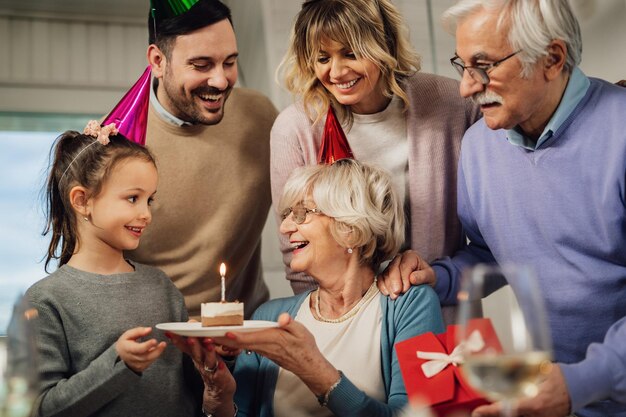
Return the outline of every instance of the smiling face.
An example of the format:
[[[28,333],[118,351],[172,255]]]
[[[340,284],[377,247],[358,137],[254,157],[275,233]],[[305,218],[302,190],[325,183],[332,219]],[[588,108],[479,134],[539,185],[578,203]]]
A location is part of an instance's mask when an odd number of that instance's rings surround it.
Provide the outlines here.
[[[487,126],[492,129],[510,129],[519,125],[525,133],[533,135],[536,131],[541,132],[548,121],[554,109],[550,94],[546,94],[548,84],[543,71],[543,59],[539,60],[533,67],[531,74],[524,79],[521,74],[522,66],[517,54],[488,71],[490,82],[486,86],[475,80],[465,71],[461,80],[460,92],[463,97],[472,97],[480,104]],[[480,10],[459,22],[456,32],[456,54],[466,66],[478,66],[495,62],[515,52],[507,40],[508,29],[507,25],[497,28],[497,15]]]
[[[162,106],[172,114],[187,122],[211,125],[219,123],[223,117],[225,102],[237,80],[237,61],[238,53],[234,31],[230,22],[225,19],[216,23],[187,34],[176,37],[172,45],[169,59],[154,45],[149,46],[148,55],[155,76],[160,79],[157,96]]]
[[[280,226],[280,232],[288,236],[290,243],[293,247],[292,258],[290,265],[291,269],[296,272],[305,272],[314,277],[328,276],[328,271],[336,271],[345,268],[347,256],[346,249],[334,239],[330,230],[333,219],[325,215],[308,213],[302,224],[296,224],[292,212],[285,217]],[[303,202],[304,206],[310,209],[316,208],[312,200],[308,199]]]
[[[143,231],[150,223],[152,219],[150,206],[157,187],[157,173],[154,163],[134,158],[121,161],[114,167],[98,195],[87,200],[87,214],[90,221],[86,227],[81,230],[89,236],[81,236],[81,241],[102,244],[119,251],[136,249]]]
[[[381,72],[376,63],[366,59],[358,58],[350,48],[330,39],[323,38],[315,64],[315,75],[322,84],[335,98],[341,104],[350,106],[353,112],[359,114],[370,114],[383,111],[389,100],[382,92]]]

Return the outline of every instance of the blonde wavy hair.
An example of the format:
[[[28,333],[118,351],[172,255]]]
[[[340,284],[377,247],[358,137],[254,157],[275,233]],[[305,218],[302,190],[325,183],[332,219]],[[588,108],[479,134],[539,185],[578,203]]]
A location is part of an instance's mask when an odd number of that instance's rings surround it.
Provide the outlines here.
[[[376,272],[381,263],[395,256],[401,248],[405,238],[405,221],[403,208],[394,189],[389,174],[384,170],[350,159],[342,159],[331,165],[315,165],[303,166],[294,170],[286,183],[278,207],[280,213],[298,203],[312,199],[316,206],[326,216],[332,219],[330,231],[334,239],[342,246],[360,248],[360,263],[371,266]]]
[[[352,122],[352,116],[349,106],[341,105],[324,87],[315,74],[315,64],[323,39],[331,39],[350,48],[359,59],[366,59],[375,63],[380,70],[384,87],[383,94],[389,97],[395,94],[403,100],[405,109],[408,105],[408,97],[399,84],[400,79],[420,70],[420,58],[410,44],[407,29],[399,12],[389,0],[306,0],[298,14],[291,32],[289,48],[277,71],[277,79],[284,78],[287,89],[296,96],[302,98],[305,110],[309,118],[315,123],[325,115],[331,102],[341,121]]]

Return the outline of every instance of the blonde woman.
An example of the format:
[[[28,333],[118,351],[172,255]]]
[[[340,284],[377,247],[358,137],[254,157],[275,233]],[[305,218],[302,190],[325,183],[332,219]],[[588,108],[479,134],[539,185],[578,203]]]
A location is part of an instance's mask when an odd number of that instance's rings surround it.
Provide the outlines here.
[[[178,338],[174,341],[181,349],[192,355],[197,367],[213,370],[217,404],[210,412],[217,416],[232,417],[237,405],[240,415],[269,416],[386,416],[395,414],[406,404],[407,398],[394,346],[398,342],[422,333],[444,331],[438,299],[430,286],[415,286],[395,300],[381,294],[376,285],[376,272],[380,263],[395,256],[404,239],[403,212],[388,175],[379,169],[346,158],[331,165],[316,165],[298,169],[285,185],[280,207],[282,217],[281,230],[294,248],[291,269],[313,277],[320,288],[302,294],[265,303],[254,314],[253,319],[279,321],[280,327],[253,333],[228,333],[203,345],[193,340],[190,344]],[[233,348],[246,349],[255,353],[238,356],[233,378],[215,353],[213,342]]]
[[[401,249],[414,249],[427,261],[453,254],[464,242],[461,227],[456,214],[456,185],[457,163],[463,133],[479,116],[477,108],[458,94],[458,81],[420,72],[420,59],[409,44],[407,30],[398,11],[389,0],[318,0],[305,2],[296,18],[287,54],[282,65],[286,85],[297,101],[278,116],[271,133],[271,177],[273,202],[276,207],[288,176],[296,167],[316,164],[328,106],[332,106],[342,124],[355,159],[382,167],[391,173],[393,182],[408,220]],[[289,267],[293,249],[284,236],[280,241],[288,278],[296,294],[316,286],[312,278]]]

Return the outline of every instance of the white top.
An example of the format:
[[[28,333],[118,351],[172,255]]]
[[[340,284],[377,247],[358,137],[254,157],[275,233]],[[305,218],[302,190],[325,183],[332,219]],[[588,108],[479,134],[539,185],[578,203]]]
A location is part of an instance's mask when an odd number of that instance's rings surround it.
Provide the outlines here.
[[[396,190],[401,201],[406,205],[408,165],[408,147],[406,118],[402,106],[402,100],[394,95],[388,106],[382,112],[371,114],[353,114],[354,120],[352,127],[349,131],[344,127],[347,139],[356,159],[387,170],[391,175]]]
[[[209,303],[201,303],[201,317],[211,317],[231,315],[243,315],[244,309],[244,303],[238,302],[229,302],[225,303],[217,302],[213,302]]]
[[[356,315],[340,323],[328,323],[315,320],[310,309],[310,295],[305,299],[296,315],[295,319],[303,324],[313,335],[318,347],[327,360],[369,396],[380,401],[386,401],[384,385],[382,376],[380,338],[382,321],[380,295],[379,293],[363,305]],[[280,368],[274,396],[274,416],[279,417],[309,417],[334,416],[328,408],[320,406],[315,396],[299,378],[289,371]]]

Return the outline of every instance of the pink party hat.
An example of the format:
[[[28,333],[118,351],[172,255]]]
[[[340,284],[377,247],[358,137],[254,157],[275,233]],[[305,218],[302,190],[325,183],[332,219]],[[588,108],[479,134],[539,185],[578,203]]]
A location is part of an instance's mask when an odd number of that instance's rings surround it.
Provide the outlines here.
[[[331,164],[340,159],[349,158],[354,159],[354,157],[344,132],[336,117],[335,113],[332,106],[329,106],[329,110],[327,116],[322,139],[318,156],[318,164]]]
[[[149,102],[150,93],[149,93],[151,74],[150,66],[148,66],[141,76],[107,116],[102,123],[103,126],[114,123],[121,134],[127,138],[143,146],[145,143]]]

